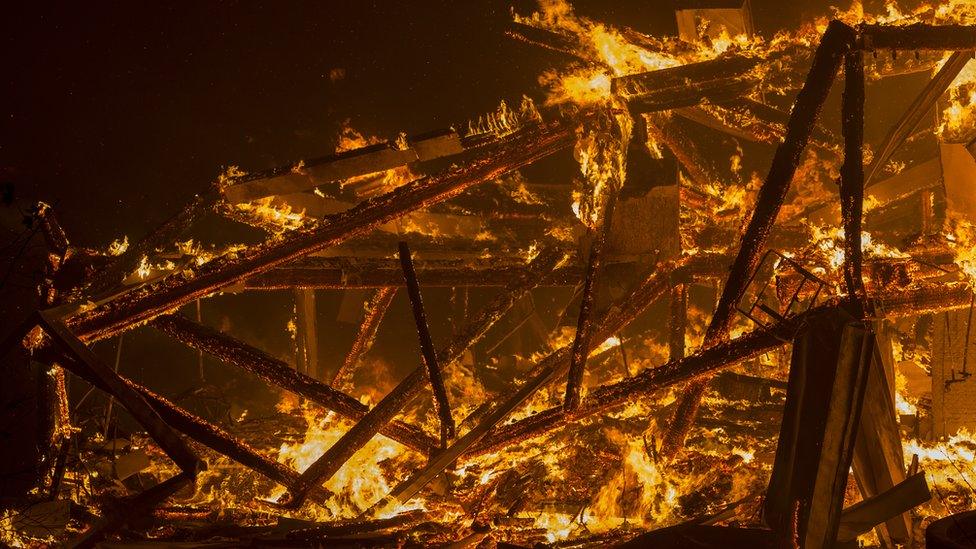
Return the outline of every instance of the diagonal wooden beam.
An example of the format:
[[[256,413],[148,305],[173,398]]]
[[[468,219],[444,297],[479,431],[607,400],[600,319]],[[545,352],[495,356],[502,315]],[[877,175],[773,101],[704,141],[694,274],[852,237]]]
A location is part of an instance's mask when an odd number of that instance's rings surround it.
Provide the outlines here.
[[[399,242],[398,247],[398,255],[400,260],[419,340],[422,359],[428,375],[434,398],[434,406],[440,420],[441,433],[440,438],[442,448],[456,435],[456,425],[453,419],[441,368],[438,362],[427,320],[419,283],[413,264],[409,248],[407,242]]]
[[[598,279],[601,269],[602,257],[611,229],[616,198],[616,193],[612,192],[607,200],[601,226],[596,234],[589,253],[587,269],[583,283],[581,302],[576,331],[570,353],[571,358],[565,393],[564,406],[570,409],[578,407],[581,401],[582,384],[586,363],[591,347],[593,309]]]
[[[905,141],[948,88],[967,63],[973,58],[973,51],[955,51],[936,74],[926,85],[913,101],[909,107],[889,130],[885,137],[878,146],[871,162],[865,172],[864,177],[865,186],[870,187],[893,154]]]
[[[272,384],[302,396],[353,421],[359,421],[367,412],[369,408],[356,399],[304,374],[297,372],[286,363],[276,359],[262,351],[215,330],[193,322],[179,315],[163,315],[153,321],[152,325],[174,338],[195,349],[205,352],[226,363],[250,371]],[[383,429],[382,433],[392,439],[425,454],[437,447],[437,442],[417,427],[401,422],[392,422]]]
[[[364,314],[359,329],[352,345],[344,360],[333,376],[330,385],[341,390],[347,382],[347,378],[351,376],[356,366],[362,358],[368,353],[374,342],[377,332],[385,314],[396,294],[396,287],[383,287],[376,290],[366,305]]]

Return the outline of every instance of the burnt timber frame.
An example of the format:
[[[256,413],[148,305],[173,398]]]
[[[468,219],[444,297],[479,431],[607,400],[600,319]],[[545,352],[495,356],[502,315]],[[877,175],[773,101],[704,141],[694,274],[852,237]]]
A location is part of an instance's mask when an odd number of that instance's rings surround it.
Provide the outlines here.
[[[564,373],[606,338],[617,333],[655,301],[700,269],[713,272],[719,259],[706,255],[662,264],[621,303],[595,322],[592,336],[549,354],[513,395],[492,407],[475,427],[449,444],[392,491],[383,503],[408,500],[457,459],[505,447],[674,384],[692,381],[666,434],[662,454],[675,455],[694,419],[710,373],[784,344],[793,337],[809,311],[728,341],[729,326],[769,235],[829,89],[842,65],[846,76],[842,113],[845,146],[841,182],[843,222],[846,233],[844,275],[847,288],[846,304],[855,306],[862,318],[967,306],[971,293],[970,287],[933,288],[870,296],[864,288],[860,236],[865,176],[862,156],[864,81],[861,52],[879,49],[972,51],[976,46],[976,27],[915,25],[900,27],[863,25],[856,29],[832,20],[821,41],[808,76],[798,96],[730,272],[701,350],[685,358],[677,351],[667,364],[590,391],[587,397],[499,428],[499,424],[533,393]],[[165,313],[231,285],[260,277],[277,267],[368,232],[380,224],[455,196],[466,188],[487,181],[572,145],[575,127],[569,120],[537,124],[479,149],[468,163],[405,185],[330,218],[313,229],[254,247],[239,258],[216,260],[204,265],[193,277],[170,276],[145,287],[112,297],[90,309],[60,307],[39,313],[37,321],[58,343],[39,350],[37,355],[65,367],[117,397],[130,413],[142,418],[154,438],[185,471],[176,484],[193,477],[201,464],[175,430],[301,493],[316,492],[316,484],[303,482],[298,474],[262,456],[227,433],[128,380],[104,370],[84,344],[116,335],[146,322],[231,363],[259,368],[277,383],[304,396],[317,391],[328,405],[361,422],[373,411],[324,384],[286,374],[252,347]],[[215,191],[209,190],[132,249],[145,250],[180,233],[199,212],[211,207]],[[374,428],[431,455],[442,443],[410,424],[395,427],[396,408]],[[87,286],[97,294],[110,287],[138,255],[124,254]],[[593,277],[598,258],[592,257],[586,278]],[[528,291],[524,286],[506,287],[506,294]],[[456,360],[455,349],[442,352]]]

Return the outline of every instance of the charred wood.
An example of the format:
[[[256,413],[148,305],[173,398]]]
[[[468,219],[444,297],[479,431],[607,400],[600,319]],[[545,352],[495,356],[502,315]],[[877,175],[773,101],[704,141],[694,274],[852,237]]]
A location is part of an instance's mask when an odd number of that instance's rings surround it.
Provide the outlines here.
[[[959,51],[976,49],[976,27],[964,25],[933,25],[921,23],[907,25],[896,25],[862,24],[859,28],[860,39],[859,46],[867,51],[891,49],[915,51],[920,50],[952,50]]]
[[[456,435],[456,425],[453,419],[441,368],[433,343],[426,317],[420,286],[412,260],[409,248],[406,242],[399,242],[398,252],[419,340],[422,359],[428,375],[434,398],[434,406],[439,418],[441,431],[440,436],[441,448]]]
[[[844,64],[845,84],[842,102],[842,131],[844,139],[844,161],[841,167],[840,196],[844,235],[844,260],[843,269],[849,297],[853,306],[859,311],[859,316],[863,316],[866,303],[866,293],[863,278],[863,259],[861,230],[862,224],[865,180],[863,164],[864,129],[864,106],[865,84],[862,51],[852,51],[846,55]]]
[[[205,352],[224,362],[256,374],[272,384],[302,396],[353,421],[359,421],[369,409],[357,400],[289,367],[286,363],[273,358],[262,351],[208,327],[200,325],[178,315],[162,315],[151,324],[165,333],[191,347]],[[401,422],[392,422],[381,431],[384,435],[422,453],[427,453],[437,446],[436,442],[418,428]]]
[[[366,305],[364,315],[355,339],[343,362],[333,375],[330,385],[341,390],[346,383],[348,377],[352,375],[357,364],[369,351],[373,344],[380,325],[387,310],[395,297],[396,287],[381,287],[375,292]]]
[[[72,356],[77,360],[76,365],[81,364],[88,376],[98,378],[107,389],[109,393],[123,405],[178,466],[192,478],[205,467],[203,463],[169,425],[161,419],[152,407],[135,391],[123,382],[116,373],[88,348],[60,321],[47,312],[39,312],[38,317],[44,330],[64,352]]]
[[[570,363],[565,394],[564,406],[570,409],[577,408],[581,401],[582,384],[587,358],[591,349],[592,321],[596,287],[601,271],[602,255],[607,242],[612,222],[616,194],[612,193],[607,200],[601,225],[590,248],[587,268],[583,282],[581,302],[576,331],[570,352]]]

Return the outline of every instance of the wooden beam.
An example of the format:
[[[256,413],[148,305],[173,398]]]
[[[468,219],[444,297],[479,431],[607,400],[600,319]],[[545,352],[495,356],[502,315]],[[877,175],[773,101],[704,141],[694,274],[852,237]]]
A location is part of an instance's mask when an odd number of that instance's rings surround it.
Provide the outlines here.
[[[356,366],[371,348],[382,320],[398,290],[394,287],[381,287],[375,291],[373,295],[366,304],[362,320],[353,343],[343,362],[336,371],[332,378],[330,385],[341,390],[347,383],[347,378],[351,377]]]
[[[589,252],[587,269],[583,282],[581,301],[576,330],[570,353],[570,363],[564,401],[564,406],[570,409],[576,409],[581,401],[582,384],[586,363],[591,347],[593,310],[598,281],[601,274],[602,255],[607,243],[613,219],[613,212],[617,194],[612,190],[605,204],[601,225],[596,232]]]
[[[295,301],[296,341],[296,370],[316,379],[323,380],[324,374],[319,367],[317,322],[316,313],[315,289],[297,288],[293,290]]]
[[[794,341],[786,403],[773,469],[764,503],[764,519],[784,546],[792,544],[811,549],[830,549],[836,541],[846,488],[870,365],[874,355],[875,339],[870,327],[841,308],[831,308],[807,318],[804,330]]]
[[[405,281],[419,340],[422,359],[427,371],[434,398],[434,406],[440,420],[441,436],[440,441],[443,448],[456,434],[456,425],[453,418],[440,364],[438,362],[424,308],[419,282],[413,264],[409,248],[407,242],[399,242],[398,253]]]
[[[921,23],[906,25],[863,24],[859,26],[859,46],[867,51],[891,49],[912,51],[925,50],[959,51],[976,49],[976,26],[966,25],[933,25]]]
[[[236,366],[256,374],[268,382],[308,399],[353,421],[359,421],[369,409],[356,399],[304,374],[297,372],[286,363],[276,359],[262,351],[215,330],[195,323],[179,315],[163,315],[153,321],[152,325],[172,337],[195,349],[203,351],[228,364]],[[383,428],[382,433],[390,438],[424,454],[437,447],[437,442],[417,427],[401,422],[393,422]]]

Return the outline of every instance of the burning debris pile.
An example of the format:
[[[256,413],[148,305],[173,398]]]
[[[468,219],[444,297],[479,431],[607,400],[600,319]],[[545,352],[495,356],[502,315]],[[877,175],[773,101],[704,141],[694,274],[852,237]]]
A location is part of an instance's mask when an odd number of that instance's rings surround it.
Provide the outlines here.
[[[137,242],[117,241],[103,251],[74,248],[47,205],[33,214],[51,252],[41,291],[47,305],[3,341],[5,369],[35,376],[44,419],[35,431],[42,452],[18,466],[38,473],[2,515],[4,542],[14,545],[185,542],[195,546],[578,546],[619,544],[671,546],[921,546],[929,522],[976,507],[971,468],[976,456],[971,327],[976,276],[976,144],[975,4],[954,0],[873,14],[856,7],[763,40],[753,32],[748,2],[698,2],[677,12],[680,37],[655,37],[578,17],[567,3],[547,1],[531,16],[516,16],[507,34],[561,60],[539,79],[545,99],[512,101],[455,129],[381,140],[345,128],[335,153],[256,173],[230,168],[172,219]],[[273,417],[252,417],[229,404],[236,396],[212,386],[195,394],[210,403],[198,411],[123,376],[88,347],[141,327],[159,332],[281,391]],[[282,359],[194,319],[194,303],[222,292],[287,290],[294,301],[294,359]],[[320,361],[316,291],[366,291],[357,333],[340,364]],[[420,349],[397,369],[370,356],[382,328],[396,299],[408,301]],[[216,215],[265,230],[263,243],[206,246],[186,238],[197,220]],[[67,395],[66,375],[86,381],[143,429],[120,437],[111,415],[85,418],[80,404],[92,393]],[[423,297],[438,288],[452,289],[451,335],[434,334]],[[523,168],[570,154],[579,167],[572,182],[538,181]],[[918,81],[907,109],[874,109],[875,99],[899,92]],[[878,142],[865,142],[866,109],[887,128]]]

